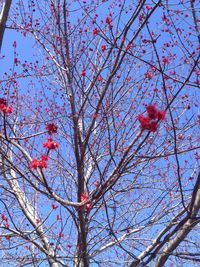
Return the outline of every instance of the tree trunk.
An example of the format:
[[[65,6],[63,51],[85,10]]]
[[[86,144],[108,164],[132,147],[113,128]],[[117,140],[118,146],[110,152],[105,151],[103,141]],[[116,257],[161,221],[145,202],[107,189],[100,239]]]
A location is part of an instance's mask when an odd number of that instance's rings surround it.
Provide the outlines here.
[[[0,16],[0,52],[1,50],[1,49],[4,33],[6,25],[6,24],[8,17],[9,12],[12,1],[13,0],[5,0],[3,4],[2,10]]]

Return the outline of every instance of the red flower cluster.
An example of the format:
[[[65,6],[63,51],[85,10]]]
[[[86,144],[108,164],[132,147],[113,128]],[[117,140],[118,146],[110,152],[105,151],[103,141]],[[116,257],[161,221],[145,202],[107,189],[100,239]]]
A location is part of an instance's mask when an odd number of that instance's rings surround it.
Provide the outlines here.
[[[29,166],[30,169],[34,169],[41,168],[39,169],[47,168],[47,162],[49,158],[48,153],[40,156],[42,157],[39,159],[33,158]],[[49,137],[46,142],[43,143],[43,147],[50,149],[54,149],[58,148],[59,144],[58,143],[54,141],[52,137]],[[52,123],[50,123],[46,125],[46,129],[48,132],[48,134],[52,135],[52,134],[57,132],[58,126]]]
[[[33,169],[42,168],[40,169],[44,168],[47,168],[47,164],[48,156],[46,155],[42,155],[40,160],[36,159],[32,159],[32,160],[29,166],[31,168],[29,169]]]
[[[141,127],[144,131],[145,129],[154,132],[157,130],[158,122],[160,120],[164,120],[165,118],[165,111],[161,110],[158,110],[155,105],[150,105],[146,107],[148,115],[149,116],[144,116],[141,114],[137,115],[139,116],[137,117],[141,125]]]
[[[107,46],[106,45],[102,45],[101,48],[103,53],[105,50],[107,50]]]
[[[97,189],[99,186],[99,181],[97,179],[94,184]]]
[[[149,118],[153,119],[164,120],[165,118],[165,111],[161,110],[159,110],[154,106],[156,105],[150,105],[146,107]]]
[[[147,10],[152,10],[154,8],[152,6],[148,5],[146,6]]]
[[[84,202],[89,200],[89,198],[87,192],[83,192],[81,196],[81,201]],[[88,211],[92,208],[92,207],[91,203],[87,203],[85,206],[85,210]]]
[[[148,72],[146,72],[145,75],[145,77],[149,79],[149,80],[152,79],[153,75],[152,73]]]
[[[7,227],[9,227],[8,218],[7,219],[6,215],[2,214],[1,217],[2,221],[4,222],[4,226]]]
[[[59,234],[60,239],[61,238],[64,237],[64,233],[61,231]]]
[[[8,217],[7,219],[6,215],[2,214],[1,217],[2,220],[6,222],[8,222]]]
[[[13,107],[12,106],[8,106],[7,103],[6,99],[2,98],[0,98],[0,110],[5,114],[12,113],[13,109]]]
[[[127,51],[131,49],[132,48],[132,44],[129,43],[126,47],[125,50]]]
[[[50,149],[55,149],[59,147],[59,144],[52,139],[53,138],[49,138],[46,140],[48,141],[43,143],[43,147]]]
[[[96,35],[101,32],[100,31],[98,28],[94,28],[93,31],[93,35]]]
[[[86,75],[86,70],[84,68],[81,72],[81,74],[84,78]]]
[[[106,17],[106,18],[105,22],[110,25],[112,22],[112,18],[110,17]]]
[[[46,125],[46,129],[50,135],[53,133],[57,133],[58,127],[58,126],[52,123],[50,123]]]
[[[55,210],[58,208],[58,205],[57,205],[53,203],[52,204],[52,209]]]
[[[88,194],[85,192],[84,191],[81,195],[81,201],[84,202],[88,200]]]

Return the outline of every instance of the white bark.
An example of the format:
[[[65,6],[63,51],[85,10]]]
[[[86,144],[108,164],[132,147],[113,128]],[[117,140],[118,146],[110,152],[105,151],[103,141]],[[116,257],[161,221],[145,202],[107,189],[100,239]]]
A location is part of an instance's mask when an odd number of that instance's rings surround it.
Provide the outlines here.
[[[59,267],[58,263],[55,262],[54,257],[54,252],[49,243],[44,231],[43,224],[38,224],[39,218],[39,217],[36,210],[30,202],[23,191],[21,189],[17,180],[17,176],[15,170],[11,169],[13,168],[11,166],[10,173],[10,177],[6,176],[7,180],[7,181],[13,192],[20,206],[22,211],[26,217],[30,222],[34,228],[36,232],[42,243],[41,246],[41,251],[43,251],[47,256],[51,267]],[[9,160],[12,161],[12,149],[11,147],[8,156]]]
[[[196,193],[194,188],[194,193],[195,193],[192,198],[191,203],[192,203],[194,196],[194,203],[192,206],[191,214],[184,224],[183,225],[178,231],[175,237],[170,240],[169,241],[166,245],[161,254],[158,258],[157,263],[156,261],[155,267],[163,267],[168,258],[174,250],[184,239],[199,221],[200,220],[196,219],[195,218],[200,208],[200,187],[199,183],[200,181],[199,176],[197,182],[196,187],[197,189]]]
[[[0,51],[1,49],[2,43],[5,29],[6,25],[6,24],[8,17],[9,12],[12,1],[13,0],[5,0],[3,4],[2,9],[0,15]]]

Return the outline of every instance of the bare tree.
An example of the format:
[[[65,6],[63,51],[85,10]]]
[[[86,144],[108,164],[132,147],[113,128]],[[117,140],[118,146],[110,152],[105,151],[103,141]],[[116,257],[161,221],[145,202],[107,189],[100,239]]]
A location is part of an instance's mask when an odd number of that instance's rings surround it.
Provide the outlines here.
[[[200,259],[199,248],[199,211],[200,207],[199,132],[200,117],[199,110],[200,41],[198,13],[200,6],[196,1],[145,1],[104,1],[31,0],[14,3],[10,12],[8,28],[19,32],[26,38],[32,38],[33,47],[28,48],[33,55],[32,61],[27,60],[18,50],[18,39],[13,44],[14,60],[5,72],[1,80],[2,95],[0,99],[1,124],[0,135],[0,184],[1,222],[0,226],[1,248],[1,262],[5,265],[11,263],[17,266],[74,266],[78,267],[97,266],[128,266],[132,267],[147,266],[199,266]]]

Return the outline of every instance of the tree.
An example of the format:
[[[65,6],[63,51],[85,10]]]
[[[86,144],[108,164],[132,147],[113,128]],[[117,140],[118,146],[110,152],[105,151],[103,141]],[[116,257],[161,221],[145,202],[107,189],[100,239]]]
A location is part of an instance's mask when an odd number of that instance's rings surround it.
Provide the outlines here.
[[[79,267],[96,266],[198,266],[200,261],[198,224],[200,220],[199,126],[200,122],[199,106],[200,70],[200,35],[198,14],[200,7],[198,1],[190,0],[160,1],[113,1],[100,0],[87,1],[45,0],[41,1],[33,0],[12,3],[10,15],[6,24],[8,31],[16,31],[26,38],[31,38],[33,46],[28,49],[34,54],[32,61],[27,60],[19,51],[17,39],[13,44],[14,58],[1,80],[0,116],[1,122],[0,138],[1,218],[1,262],[7,266],[75,266]]]

